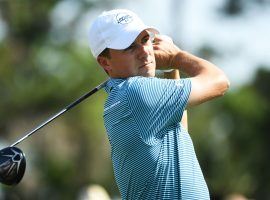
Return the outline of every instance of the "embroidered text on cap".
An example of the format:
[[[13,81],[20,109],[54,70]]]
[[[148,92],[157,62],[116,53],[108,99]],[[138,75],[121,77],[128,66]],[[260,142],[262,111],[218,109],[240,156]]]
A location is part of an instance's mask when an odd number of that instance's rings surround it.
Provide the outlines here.
[[[130,23],[133,19],[134,18],[130,15],[125,13],[120,13],[116,15],[116,19],[118,24],[126,24]]]

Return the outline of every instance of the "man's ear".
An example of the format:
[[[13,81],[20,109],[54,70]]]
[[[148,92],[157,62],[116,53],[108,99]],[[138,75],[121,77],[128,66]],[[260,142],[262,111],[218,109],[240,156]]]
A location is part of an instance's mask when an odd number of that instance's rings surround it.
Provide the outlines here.
[[[102,66],[105,71],[110,71],[111,69],[110,62],[109,64],[109,59],[103,56],[98,56],[97,58],[97,62],[98,62],[100,66]]]

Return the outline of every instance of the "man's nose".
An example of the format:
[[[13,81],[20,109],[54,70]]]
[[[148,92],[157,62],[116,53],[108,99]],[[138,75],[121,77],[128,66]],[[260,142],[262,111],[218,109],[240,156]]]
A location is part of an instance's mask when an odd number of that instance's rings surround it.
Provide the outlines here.
[[[147,57],[149,54],[149,46],[144,44],[138,44],[137,48],[137,52],[139,59],[143,59]]]

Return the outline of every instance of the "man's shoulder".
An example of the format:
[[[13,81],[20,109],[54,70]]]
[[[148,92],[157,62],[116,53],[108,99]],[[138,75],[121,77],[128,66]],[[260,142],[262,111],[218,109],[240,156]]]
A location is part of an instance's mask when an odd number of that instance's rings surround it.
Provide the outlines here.
[[[135,76],[133,77],[129,77],[127,80],[128,85],[145,84],[143,83],[153,82],[151,81],[158,79],[155,77],[147,77],[139,76]]]
[[[126,87],[127,91],[132,93],[135,92],[142,92],[158,85],[159,84],[154,84],[160,81],[159,80],[159,79],[155,77],[150,77],[134,76],[136,77],[131,77],[127,79],[126,83]]]
[[[180,87],[189,86],[191,81],[187,78],[188,79],[171,80],[173,79],[163,79],[155,77],[153,77],[133,76],[135,77],[131,77],[124,79],[111,79],[107,85],[110,88],[114,88],[118,90],[134,91],[139,91],[151,89],[159,89],[164,88],[175,87],[179,88]]]
[[[133,89],[139,87],[148,83],[150,83],[156,80],[158,78],[152,77],[134,76],[135,77],[131,77],[123,79],[110,79],[107,85],[107,87],[111,87],[120,89]]]

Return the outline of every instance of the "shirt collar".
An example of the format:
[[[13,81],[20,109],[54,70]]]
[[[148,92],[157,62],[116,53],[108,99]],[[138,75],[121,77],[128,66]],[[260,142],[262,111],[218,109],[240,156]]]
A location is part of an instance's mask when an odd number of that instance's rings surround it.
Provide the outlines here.
[[[105,91],[108,93],[110,93],[112,89],[116,87],[120,87],[121,86],[121,82],[122,83],[127,79],[120,79],[114,78],[110,78],[107,84],[106,83]]]

